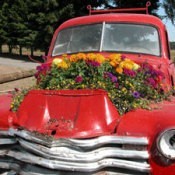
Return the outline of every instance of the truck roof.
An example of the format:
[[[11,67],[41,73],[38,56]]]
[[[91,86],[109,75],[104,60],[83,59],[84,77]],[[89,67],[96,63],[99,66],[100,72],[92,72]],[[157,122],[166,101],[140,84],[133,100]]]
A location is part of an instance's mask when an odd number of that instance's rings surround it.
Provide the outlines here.
[[[79,25],[98,23],[105,22],[117,22],[128,23],[126,22],[133,23],[138,23],[149,24],[155,26],[159,28],[162,27],[164,28],[164,25],[160,19],[154,16],[146,14],[135,14],[121,13],[115,14],[117,13],[111,13],[109,14],[104,14],[94,15],[79,17],[71,19],[63,23],[59,28],[59,30],[61,30],[68,27]]]

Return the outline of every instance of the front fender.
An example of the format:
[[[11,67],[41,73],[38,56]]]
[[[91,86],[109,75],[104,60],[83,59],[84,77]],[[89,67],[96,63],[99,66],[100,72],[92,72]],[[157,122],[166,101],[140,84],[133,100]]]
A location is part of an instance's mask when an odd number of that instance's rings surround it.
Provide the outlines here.
[[[7,129],[11,126],[10,125],[12,118],[10,117],[13,117],[9,114],[11,114],[10,108],[12,100],[12,95],[10,94],[2,94],[4,95],[0,95],[0,128],[3,129]]]
[[[151,110],[151,111],[140,109],[130,112],[126,114],[122,117],[117,129],[117,134],[120,135],[146,137],[149,139],[149,143],[148,150],[150,153],[150,160],[149,160],[152,170],[152,174],[157,175],[163,175],[167,174],[170,175],[174,175],[175,173],[175,161],[171,161],[170,159],[166,159],[163,155],[161,155],[157,149],[157,147],[156,142],[158,137],[163,131],[168,129],[171,128],[175,128],[175,98],[173,97],[172,96],[171,101],[165,101],[157,104],[156,109]]]

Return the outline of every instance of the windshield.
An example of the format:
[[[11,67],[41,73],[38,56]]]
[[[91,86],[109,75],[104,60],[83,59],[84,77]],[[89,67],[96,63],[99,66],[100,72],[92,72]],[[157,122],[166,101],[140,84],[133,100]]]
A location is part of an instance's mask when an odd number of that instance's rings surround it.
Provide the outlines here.
[[[159,37],[157,29],[154,27],[146,25],[113,23],[105,23],[103,24],[99,24],[87,25],[69,28],[63,30],[59,32],[53,51],[52,55],[54,56],[63,54],[67,53],[88,52],[96,51],[119,52],[139,53],[155,55],[160,57],[160,48]]]
[[[79,27],[70,28],[63,30],[60,32],[59,32],[55,45],[53,52],[53,56],[62,54],[67,53],[87,52],[92,51],[99,51],[100,47],[100,43],[102,30],[102,24],[95,24],[96,25],[77,26]]]

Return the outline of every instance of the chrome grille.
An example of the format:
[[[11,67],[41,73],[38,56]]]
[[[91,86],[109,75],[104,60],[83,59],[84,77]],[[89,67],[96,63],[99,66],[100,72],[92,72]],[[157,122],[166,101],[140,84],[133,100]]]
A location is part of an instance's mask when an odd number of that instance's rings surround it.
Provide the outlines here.
[[[103,136],[95,138],[87,139],[54,139],[37,133],[31,132],[24,130],[19,130],[11,129],[8,131],[0,131],[0,169],[4,169],[4,172],[7,171],[18,174],[33,174],[42,175],[46,174],[73,175],[71,174],[80,175],[133,175],[131,174],[140,175],[145,175],[149,174],[150,170],[150,165],[148,164],[149,154],[147,150],[148,141],[147,138],[113,136]]]

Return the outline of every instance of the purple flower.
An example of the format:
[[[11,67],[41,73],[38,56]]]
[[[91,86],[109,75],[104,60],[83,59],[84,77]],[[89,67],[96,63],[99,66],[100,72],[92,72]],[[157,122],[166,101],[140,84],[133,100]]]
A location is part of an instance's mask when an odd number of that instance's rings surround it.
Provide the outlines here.
[[[136,91],[132,93],[133,97],[136,98],[140,98],[140,93],[137,91]]]
[[[77,76],[75,79],[76,83],[81,83],[83,81],[83,77],[81,76]]]
[[[107,72],[103,75],[106,77],[109,77],[113,83],[116,83],[118,81],[117,77],[112,74],[113,73]]]
[[[136,76],[136,72],[132,70],[126,69],[123,70],[123,71],[125,75],[132,77],[135,77]]]
[[[111,80],[113,83],[117,82],[117,77],[116,76],[112,76]]]
[[[147,83],[153,87],[154,88],[158,87],[157,86],[157,85],[156,81],[152,78],[147,78]]]

